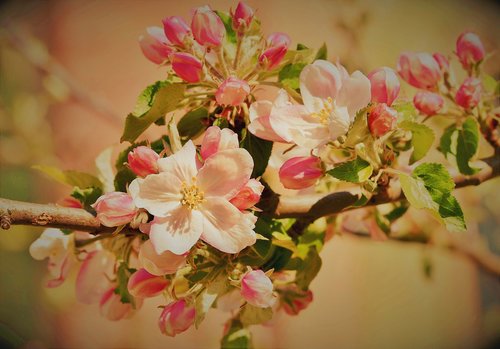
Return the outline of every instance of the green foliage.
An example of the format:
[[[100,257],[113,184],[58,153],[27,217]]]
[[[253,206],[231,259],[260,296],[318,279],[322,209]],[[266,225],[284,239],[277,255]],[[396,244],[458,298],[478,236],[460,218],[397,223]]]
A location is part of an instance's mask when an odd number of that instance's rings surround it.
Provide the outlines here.
[[[270,158],[273,145],[273,142],[268,141],[262,139],[255,136],[251,133],[244,130],[242,134],[242,139],[240,143],[240,146],[248,151],[252,157],[254,161],[254,168],[252,173],[252,177],[255,178],[261,176],[264,172],[267,167],[269,159]]]
[[[413,147],[413,152],[411,155],[409,164],[412,164],[421,159],[425,156],[431,147],[434,141],[435,137],[434,133],[431,128],[423,124],[407,120],[405,120],[399,124],[399,127],[403,129],[412,133],[412,138],[411,143]]]
[[[456,156],[456,151],[452,150],[453,137],[455,133],[456,135],[457,129],[455,124],[451,124],[450,126],[445,129],[442,135],[440,140],[439,151],[447,158],[449,153],[450,154],[454,156]],[[456,145],[455,143],[455,147],[456,149]]]
[[[461,173],[467,175],[471,175],[476,174],[478,170],[474,168],[470,167],[469,162],[475,155],[477,153],[479,141],[479,127],[474,117],[470,117],[462,124],[462,128],[458,132],[457,144],[456,153],[456,159],[458,168]]]
[[[366,161],[358,157],[355,160],[349,161],[338,165],[332,169],[327,172],[331,176],[340,180],[355,183],[360,183],[364,182],[369,179],[372,174],[373,170],[372,166]]]
[[[463,213],[458,202],[451,193],[455,185],[451,177],[443,165],[434,163],[424,163],[417,167],[411,176],[401,173],[399,175],[402,189],[406,197],[412,206],[429,210],[435,217],[442,221],[448,230],[453,231],[464,231],[466,227]]]
[[[101,188],[92,187],[90,188],[80,189],[79,187],[75,187],[70,195],[74,198],[78,200],[82,204],[84,209],[92,212],[94,211],[91,206],[103,193]]]
[[[396,110],[398,113],[398,123],[400,123],[406,121],[414,121],[416,115],[418,114],[413,103],[411,102],[407,102],[403,103],[400,103],[392,106],[392,108]]]
[[[237,40],[236,33],[233,29],[232,26],[232,18],[228,13],[221,11],[216,10],[215,12],[219,17],[222,21],[226,30],[226,40],[231,43],[235,44]]]
[[[114,181],[114,186],[116,191],[126,192],[127,187],[136,177],[135,173],[131,171],[128,167],[123,167],[123,168],[119,170],[115,176]]]
[[[96,188],[102,188],[102,183],[98,178],[93,175],[87,173],[69,170],[65,171],[60,170],[54,167],[41,165],[34,165],[33,168],[45,174],[51,178],[61,183],[76,187],[83,188],[95,187]]]
[[[192,110],[187,113],[182,117],[177,125],[178,130],[182,141],[186,141],[198,137],[206,128],[209,122],[209,114],[207,109],[203,107],[196,109]]]
[[[132,143],[152,124],[167,113],[176,109],[178,104],[184,96],[185,84],[177,83],[172,83],[168,81],[159,81],[154,84],[147,87],[138,98],[134,112],[128,115],[125,122],[125,127],[121,138],[121,142],[128,141]]]
[[[272,319],[273,315],[273,311],[272,311],[271,307],[266,308],[262,308],[254,306],[248,303],[244,305],[240,312],[240,317],[241,323],[245,326],[261,324]]]
[[[278,77],[279,82],[285,87],[295,90],[299,89],[300,85],[299,77],[303,69],[306,65],[305,63],[289,63],[282,68],[279,72]]]
[[[195,322],[195,327],[198,328],[201,323],[205,318],[206,314],[213,305],[219,295],[224,294],[228,287],[227,277],[223,272],[214,280],[210,282],[200,294],[196,297],[195,306],[196,311]]]
[[[327,60],[327,56],[328,56],[327,52],[327,48],[326,43],[323,43],[323,44],[318,50],[314,59],[314,61],[317,60]]]
[[[304,290],[308,289],[311,282],[316,277],[318,273],[321,268],[322,262],[317,249],[316,246],[311,246],[305,259],[300,261],[297,268],[296,279],[297,286]]]
[[[357,112],[356,116],[347,134],[347,138],[344,142],[344,146],[349,147],[353,147],[359,143],[364,141],[367,137],[371,137],[368,126],[367,121],[367,108],[364,108]]]
[[[131,303],[135,307],[134,300],[132,296],[129,292],[127,287],[129,278],[136,270],[127,267],[129,266],[125,263],[121,263],[117,270],[117,287],[113,293],[120,295],[120,299],[122,303]]]
[[[221,343],[221,349],[250,349],[254,346],[252,344],[251,333],[248,328],[244,327],[240,320],[236,319],[232,319],[230,323],[229,329],[226,335],[222,338]]]

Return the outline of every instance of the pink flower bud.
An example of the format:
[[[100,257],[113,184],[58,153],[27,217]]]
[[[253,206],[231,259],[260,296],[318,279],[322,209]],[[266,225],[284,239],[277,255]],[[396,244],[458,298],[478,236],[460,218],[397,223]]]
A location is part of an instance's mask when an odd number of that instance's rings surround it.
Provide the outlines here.
[[[459,59],[463,67],[467,69],[472,65],[476,64],[480,62],[484,59],[485,54],[485,50],[483,44],[480,39],[475,33],[469,32],[463,32],[458,38],[456,44],[456,52]]]
[[[76,297],[78,301],[87,304],[97,303],[103,295],[112,285],[111,279],[112,281],[114,274],[115,256],[110,252],[106,250],[100,250],[89,253],[83,262],[78,273],[76,281]]]
[[[240,35],[247,29],[248,29],[253,19],[254,15],[254,11],[252,8],[242,1],[240,1],[237,6],[235,11],[232,15],[232,25],[234,30]]]
[[[436,115],[440,111],[444,104],[443,98],[438,94],[432,92],[424,91],[419,91],[414,97],[413,102],[416,108],[423,114],[429,116]]]
[[[139,261],[145,270],[151,274],[156,276],[160,276],[168,274],[172,274],[176,272],[179,268],[185,265],[186,255],[177,255],[169,251],[166,251],[160,254],[157,254],[151,242],[151,240],[147,240],[141,247],[139,253]]]
[[[261,194],[264,189],[264,187],[258,180],[254,179],[250,179],[244,187],[240,189],[240,191],[229,201],[240,210],[245,210],[252,207],[259,202]]]
[[[395,71],[387,67],[382,67],[373,71],[368,75],[371,85],[371,101],[378,103],[385,103],[390,106],[397,97],[399,93],[400,87],[400,83]]]
[[[192,18],[191,27],[195,39],[200,45],[209,46],[220,46],[225,35],[226,31],[223,23],[219,16],[207,5],[196,9]]]
[[[368,119],[368,126],[370,131],[372,135],[376,137],[380,137],[392,130],[395,126],[397,119],[397,112],[383,103],[374,106],[369,110]]]
[[[275,304],[276,298],[273,292],[273,284],[269,277],[261,270],[253,270],[246,273],[241,280],[241,294],[248,303],[254,306],[264,308],[270,307]]]
[[[477,106],[481,98],[482,89],[481,80],[474,78],[469,77],[465,80],[459,88],[456,94],[455,99],[456,103],[460,106],[466,109],[469,109]]]
[[[313,294],[311,290],[304,291],[299,288],[294,284],[281,291],[282,297],[282,305],[283,309],[287,314],[292,315],[298,315],[302,310],[306,309],[313,300]]]
[[[201,151],[200,151],[202,159],[205,160],[216,153],[220,151],[239,148],[238,137],[236,133],[231,130],[227,128],[221,129],[217,126],[211,126],[206,130],[201,146]]]
[[[193,325],[195,318],[195,310],[194,306],[190,305],[189,306],[185,300],[179,300],[171,303],[166,306],[163,310],[160,316],[158,324],[160,329],[162,333],[168,336],[174,337],[178,334],[183,332]]]
[[[146,269],[140,269],[133,274],[129,279],[127,287],[129,292],[132,296],[142,298],[146,298],[153,297],[158,295],[169,285],[169,281],[163,277],[158,276],[150,274]]]
[[[131,170],[137,175],[141,177],[145,177],[150,174],[158,173],[158,169],[157,160],[159,159],[159,155],[155,151],[148,147],[144,146],[138,146],[128,153],[128,164]]]
[[[171,57],[172,67],[174,71],[179,77],[188,82],[192,83],[199,82],[201,78],[202,70],[202,62],[198,59],[192,55],[187,53],[174,53]]]
[[[286,161],[281,167],[279,171],[279,178],[284,187],[290,189],[303,189],[311,186],[315,184],[318,178],[319,178],[323,175],[323,171],[320,158],[313,156],[305,156],[303,157],[293,157]]]
[[[268,46],[271,47],[280,46],[284,46],[288,48],[291,42],[290,36],[285,33],[277,32],[276,32],[269,35],[266,41]]]
[[[162,30],[158,27],[148,27],[147,30],[147,36],[139,36],[139,43],[144,56],[152,62],[156,64],[161,64],[167,60],[174,49],[170,45],[170,43],[165,35]]]
[[[242,104],[250,92],[250,87],[246,81],[233,77],[229,77],[220,85],[216,93],[216,100],[219,105],[234,106],[238,106]]]
[[[163,24],[163,29],[164,33],[169,40],[174,44],[181,47],[185,47],[185,40],[186,36],[191,32],[190,28],[183,18],[176,16],[166,17],[162,22]]]
[[[434,52],[433,57],[436,61],[438,64],[440,68],[442,73],[450,72],[449,71],[450,69],[449,60],[446,56],[440,53],[435,53]]]
[[[115,293],[116,286],[113,286],[104,293],[100,301],[100,312],[102,316],[111,321],[116,321],[127,318],[133,315],[136,310],[142,306],[142,300],[139,299],[135,300],[135,309],[131,303],[122,303],[120,295]]]
[[[438,62],[428,53],[415,53],[407,52],[401,54],[397,66],[397,70],[400,75],[406,82],[415,87],[423,89],[434,89],[441,78],[441,71]]]
[[[65,197],[57,203],[59,205],[64,207],[77,208],[83,208],[83,207],[82,203],[78,200],[72,197]]]
[[[97,200],[92,206],[96,211],[98,220],[104,225],[108,227],[113,227],[127,224],[133,219],[137,211],[132,199],[127,193],[119,192],[112,192],[103,195],[97,199]]]

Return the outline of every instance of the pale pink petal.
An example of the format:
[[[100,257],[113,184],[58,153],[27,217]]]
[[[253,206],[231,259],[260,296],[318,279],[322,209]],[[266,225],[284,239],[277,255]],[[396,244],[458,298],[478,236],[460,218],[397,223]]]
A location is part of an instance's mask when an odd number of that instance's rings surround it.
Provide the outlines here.
[[[369,79],[359,71],[355,71],[350,77],[345,79],[342,83],[342,87],[336,101],[338,106],[346,106],[351,119],[353,121],[357,111],[367,106],[371,99],[371,85]]]
[[[251,122],[248,126],[249,132],[260,138],[276,142],[286,142],[279,136],[278,136],[271,126],[269,118],[273,105],[270,101],[263,100],[252,103],[249,109],[249,113]]]
[[[196,162],[196,148],[190,139],[178,152],[168,157],[159,159],[158,162],[158,167],[160,172],[167,172],[177,177],[181,181],[191,181],[192,178],[196,176],[197,171]]]
[[[165,217],[173,210],[179,207],[182,196],[180,192],[181,184],[182,184],[179,178],[168,172],[162,172],[162,173],[150,175],[143,179],[139,178],[133,180],[129,187],[129,192],[135,204],[138,208],[143,208],[153,215],[159,217]]]
[[[350,115],[349,115],[347,107],[338,107],[333,110],[330,116],[329,124],[328,124],[330,135],[328,140],[334,140],[343,135],[346,134],[349,129],[351,121]]]
[[[201,239],[223,252],[230,253],[237,253],[246,247],[254,244],[256,240],[254,229],[255,217],[252,213],[243,213],[226,200],[219,198],[212,198],[203,204],[203,232]]]
[[[230,149],[216,154],[207,159],[203,167],[199,170],[198,177],[198,186],[204,193],[205,197],[210,201],[209,197],[224,197],[228,199],[234,197],[241,187],[245,185],[251,176],[254,164],[251,155],[244,149]]]
[[[115,261],[115,256],[110,252],[106,250],[90,252],[82,264],[76,280],[76,297],[81,303],[90,304],[99,302],[102,296],[112,285],[111,279],[113,278],[113,273]]]
[[[300,75],[300,89],[304,104],[310,113],[316,111],[314,107],[315,103],[315,97],[325,100],[328,98],[336,99],[342,85],[342,80],[341,75],[337,67],[330,62],[322,60],[318,60],[311,64],[306,66],[302,71]]]
[[[216,126],[211,126],[206,130],[201,146],[200,152],[203,159],[206,159],[217,152],[229,149],[234,149],[239,147],[238,137],[236,133],[229,129],[221,129]]]
[[[187,252],[199,239],[203,228],[203,221],[202,214],[196,210],[191,210],[186,207],[182,206],[171,212],[169,216],[162,218],[158,218],[153,221],[149,235],[154,248],[157,254],[161,254],[166,251],[170,251],[175,254],[181,255]]]
[[[175,273],[179,268],[185,265],[186,257],[185,255],[178,255],[171,252],[167,250],[160,254],[156,253],[150,239],[148,240],[141,246],[139,253],[139,260],[142,266],[151,274],[159,276]]]
[[[139,269],[134,273],[130,276],[127,286],[127,288],[130,294],[135,297],[144,298],[154,297],[162,293],[165,288],[169,285],[170,281],[165,278],[160,276],[156,276],[150,273],[145,269]]]

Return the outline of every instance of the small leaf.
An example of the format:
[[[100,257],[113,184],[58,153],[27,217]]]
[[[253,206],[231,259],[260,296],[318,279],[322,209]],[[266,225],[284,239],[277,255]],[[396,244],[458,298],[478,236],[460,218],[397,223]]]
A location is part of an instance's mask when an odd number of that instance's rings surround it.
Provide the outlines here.
[[[296,274],[296,278],[297,286],[304,290],[308,289],[310,284],[314,279],[317,275],[322,266],[322,262],[320,257],[315,246],[311,246],[306,257],[301,264]]]
[[[114,187],[116,191],[126,192],[128,186],[136,177],[135,173],[134,173],[127,167],[123,167],[122,169],[118,171],[115,177],[114,182]]]
[[[356,116],[347,134],[347,137],[344,143],[345,147],[353,147],[359,143],[364,141],[370,134],[367,122],[367,108],[364,108],[357,112]]]
[[[228,286],[227,277],[224,273],[219,275],[216,279],[207,285],[205,289],[201,294],[197,296],[195,303],[196,314],[195,319],[195,327],[198,328],[201,323],[204,319],[207,313],[212,306],[219,295],[224,294]]]
[[[128,141],[132,143],[152,124],[161,117],[170,112],[176,109],[177,105],[183,98],[186,85],[179,83],[173,83],[166,81],[159,81],[154,84],[147,87],[139,97],[134,112],[128,115],[125,122],[125,127],[121,138],[121,142]]]
[[[98,198],[103,194],[103,191],[99,188],[92,187],[92,188],[81,189],[76,186],[70,196],[78,200],[82,204],[84,209],[91,212],[95,212],[91,205],[95,203]]]
[[[193,139],[200,135],[204,131],[208,124],[209,118],[208,110],[203,107],[196,109],[191,111],[187,113],[182,117],[177,125],[178,130],[182,140],[184,141],[189,139]]]
[[[461,129],[458,134],[456,156],[457,164],[459,171],[463,174],[467,175],[471,175],[476,174],[478,170],[470,167],[469,162],[474,157],[477,152],[478,148],[479,136],[479,128],[477,123],[474,117],[469,117],[463,124]]]
[[[261,139],[255,136],[249,132],[244,132],[243,139],[240,143],[240,146],[247,150],[253,158],[254,162],[254,168],[252,174],[252,178],[255,178],[261,176],[267,168],[268,162],[272,152],[273,142]]]
[[[314,60],[327,60],[327,48],[326,43],[323,43],[323,44],[317,52],[315,57]]]
[[[236,38],[236,34],[232,27],[232,18],[228,13],[220,11],[215,11],[215,12],[219,17],[222,21],[224,25],[226,31],[226,35],[225,36],[228,42],[235,44],[237,40]]]
[[[252,348],[252,344],[251,333],[247,327],[246,329],[238,319],[231,319],[230,322],[229,329],[226,335],[222,338],[221,343],[221,349],[248,349]]]
[[[273,315],[273,311],[271,307],[265,308],[256,307],[248,303],[242,308],[240,315],[240,319],[244,327],[245,326],[261,324],[272,319]]]
[[[128,290],[128,281],[132,273],[133,273],[137,270],[129,268],[126,263],[121,263],[117,270],[117,275],[116,273],[117,281],[117,287],[114,293],[120,295],[120,299],[122,303],[130,303],[135,306],[134,300],[132,296]]]
[[[443,133],[440,140],[439,151],[446,157],[448,157],[448,154],[456,155],[456,142],[455,145],[455,149],[453,149],[453,136],[457,133],[457,129],[455,124],[452,124],[446,128]]]
[[[41,165],[34,165],[33,168],[42,172],[58,182],[83,189],[93,187],[98,188],[102,188],[102,184],[100,180],[95,176],[90,174],[71,170],[65,171],[60,170],[54,167]]]
[[[410,165],[423,158],[427,153],[431,147],[434,141],[435,137],[434,132],[426,125],[407,120],[400,123],[399,126],[401,128],[412,133],[412,138],[411,142],[413,147],[413,152],[410,158]]]
[[[279,72],[278,79],[284,86],[289,88],[295,90],[299,89],[300,85],[299,77],[303,69],[306,65],[305,63],[294,63],[296,64],[289,63],[282,68]]]
[[[340,180],[355,183],[359,183],[364,182],[369,179],[372,174],[373,170],[372,166],[368,162],[364,160],[359,157],[355,158],[357,159],[351,161],[345,162],[328,171],[328,174]]]
[[[406,120],[410,121],[414,121],[416,115],[418,114],[413,103],[411,102],[404,102],[406,103],[402,103],[394,105],[391,107],[394,109],[398,112],[398,122],[400,123],[406,121]]]

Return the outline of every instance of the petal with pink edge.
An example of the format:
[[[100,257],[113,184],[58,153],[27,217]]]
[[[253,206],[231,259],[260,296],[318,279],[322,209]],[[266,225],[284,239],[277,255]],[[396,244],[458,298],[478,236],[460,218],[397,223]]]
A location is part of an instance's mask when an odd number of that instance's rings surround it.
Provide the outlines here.
[[[166,172],[162,172],[162,173],[150,175],[143,179],[138,178],[132,181],[129,187],[129,192],[135,204],[139,208],[143,208],[156,217],[164,217],[168,216],[170,212],[180,206],[180,202],[182,198],[180,191],[181,186],[181,182],[178,177]]]
[[[196,148],[190,139],[178,152],[168,157],[159,159],[158,164],[159,171],[169,173],[177,177],[181,181],[189,181],[196,176],[197,171],[196,162]]]
[[[250,118],[251,122],[248,126],[248,130],[253,134],[258,137],[263,139],[275,142],[285,142],[285,140],[276,133],[272,127],[269,117],[270,116],[273,105],[270,101],[258,101],[253,103],[252,103],[249,109]]]
[[[369,79],[359,71],[355,71],[351,76],[343,81],[343,84],[337,99],[337,106],[346,106],[352,122],[353,121],[357,111],[367,106],[371,99],[371,84]]]
[[[311,64],[306,66],[302,71],[300,75],[300,89],[304,104],[309,112],[315,112],[315,97],[325,100],[330,97],[334,100],[336,99],[342,85],[342,80],[341,75],[337,67],[330,62],[322,60],[318,60]]]

